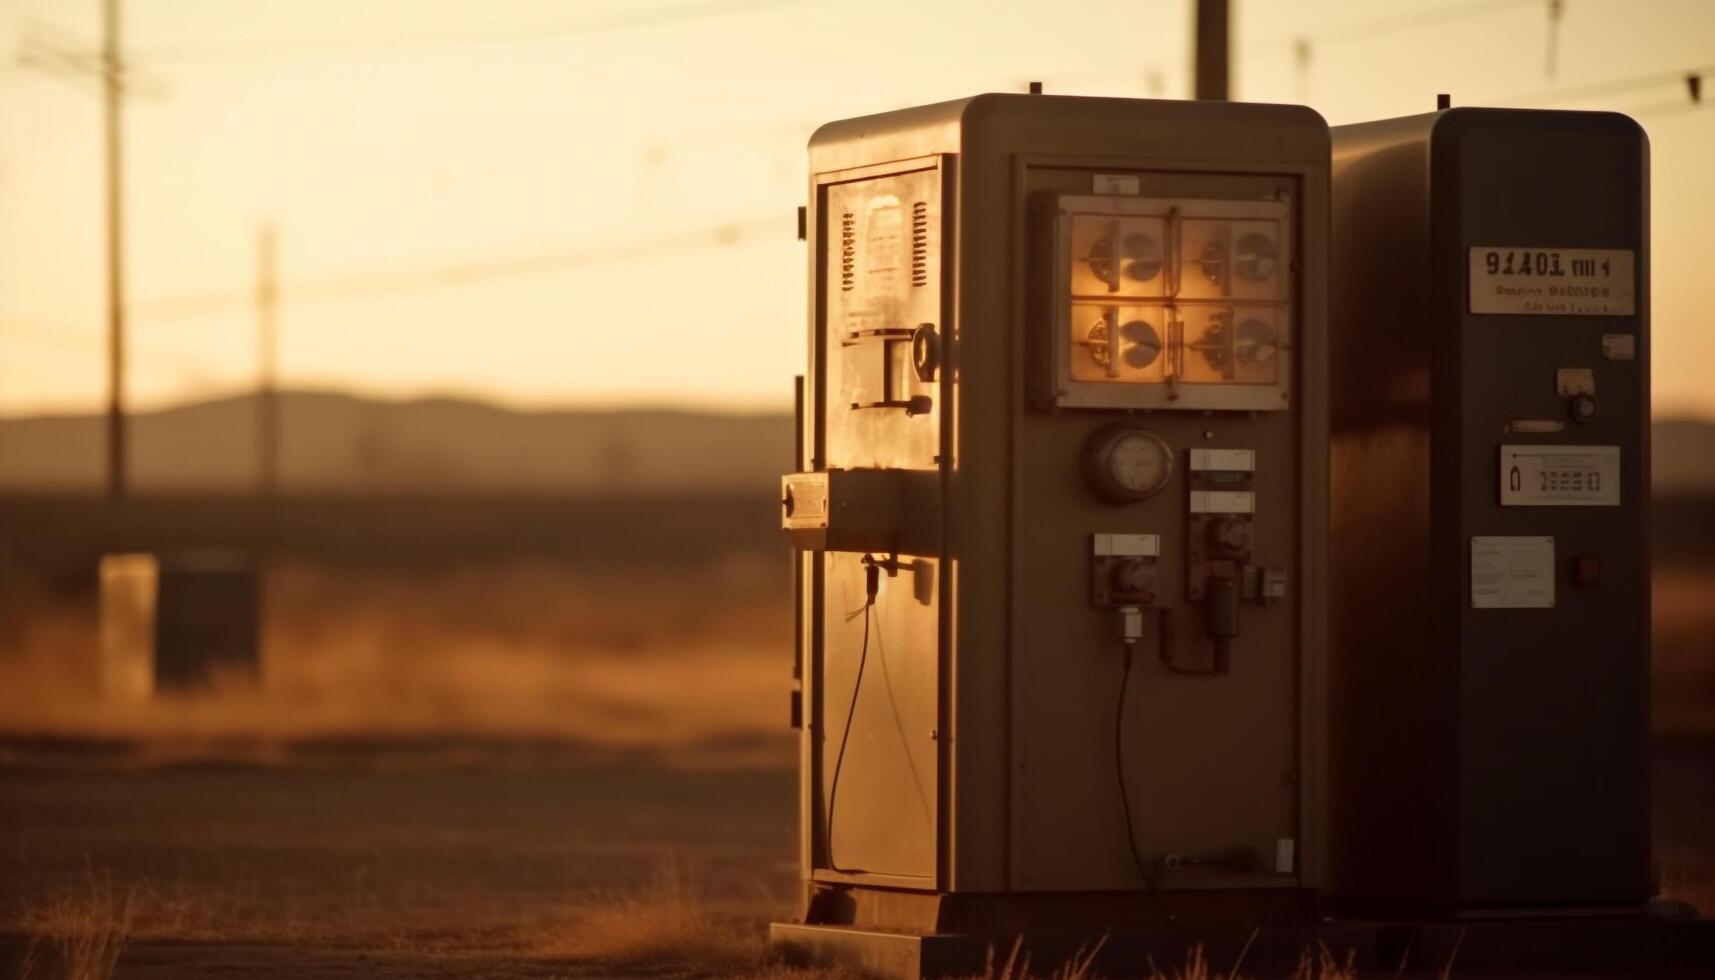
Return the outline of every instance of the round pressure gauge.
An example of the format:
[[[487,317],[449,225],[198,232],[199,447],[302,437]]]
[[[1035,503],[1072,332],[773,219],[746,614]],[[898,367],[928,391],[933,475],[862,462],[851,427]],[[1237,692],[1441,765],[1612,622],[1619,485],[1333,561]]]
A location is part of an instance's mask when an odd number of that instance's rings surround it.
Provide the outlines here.
[[[1235,268],[1239,276],[1247,281],[1258,282],[1265,280],[1274,274],[1277,261],[1277,251],[1274,241],[1264,234],[1253,233],[1242,236],[1237,243]]]
[[[1241,364],[1254,367],[1267,365],[1274,360],[1279,351],[1279,342],[1273,327],[1261,319],[1249,319],[1240,323],[1236,331],[1235,356]]]
[[[1173,453],[1167,443],[1151,431],[1129,422],[1115,422],[1097,429],[1085,443],[1082,456],[1082,468],[1088,486],[1097,497],[1110,504],[1121,505],[1148,499],[1165,487],[1172,475]]]

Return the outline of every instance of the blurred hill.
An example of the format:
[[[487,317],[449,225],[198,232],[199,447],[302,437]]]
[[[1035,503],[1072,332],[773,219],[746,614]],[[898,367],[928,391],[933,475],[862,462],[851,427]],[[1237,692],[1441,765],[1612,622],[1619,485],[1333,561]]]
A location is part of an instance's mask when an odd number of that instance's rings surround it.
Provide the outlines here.
[[[281,394],[282,487],[286,492],[476,493],[653,491],[772,494],[779,474],[789,469],[792,421],[787,414],[748,415],[656,410],[586,410],[520,411],[469,400],[442,398],[394,402],[328,392],[298,391]],[[136,489],[185,492],[242,491],[254,486],[256,399],[248,394],[135,415],[131,421],[133,478]],[[37,492],[84,491],[100,487],[103,462],[103,419],[98,416],[43,416],[0,420],[0,489]],[[1654,487],[1657,495],[1700,496],[1715,494],[1715,422],[1668,418],[1653,424]]]
[[[741,415],[651,410],[521,412],[478,402],[445,398],[390,402],[328,392],[296,391],[281,394],[281,484],[285,492],[473,493],[662,491],[727,493],[772,492],[779,475],[791,467],[792,419],[787,415]],[[136,414],[130,422],[133,485],[140,491],[227,491],[251,488],[256,480],[256,397],[245,395]],[[86,415],[0,419],[0,488],[17,491],[79,491],[99,488],[103,464],[104,419]]]

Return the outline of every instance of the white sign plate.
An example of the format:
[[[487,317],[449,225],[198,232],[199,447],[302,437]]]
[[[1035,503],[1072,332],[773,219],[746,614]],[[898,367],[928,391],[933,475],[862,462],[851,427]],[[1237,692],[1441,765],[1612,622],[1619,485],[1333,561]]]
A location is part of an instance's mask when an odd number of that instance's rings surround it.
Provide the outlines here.
[[[1139,175],[1094,174],[1092,181],[1092,189],[1095,194],[1106,194],[1135,195],[1140,194],[1141,182]]]
[[[1609,360],[1635,360],[1636,347],[1634,334],[1603,334],[1601,340],[1603,356]]]
[[[1473,608],[1552,608],[1554,604],[1555,581],[1554,538],[1545,536],[1473,536],[1471,540],[1471,604]]]
[[[1500,450],[1499,481],[1501,506],[1616,506],[1620,504],[1620,450],[1618,446],[1574,446],[1546,445],[1501,445]]]
[[[1155,534],[1131,534],[1097,533],[1093,537],[1093,554],[1097,556],[1129,556],[1150,557],[1159,556],[1159,536]]]
[[[1632,250],[1476,246],[1469,250],[1469,307],[1472,314],[1510,314],[1626,316],[1635,314],[1635,258]]]
[[[1254,513],[1255,493],[1250,491],[1191,491],[1189,509],[1191,513]]]
[[[1563,397],[1570,397],[1578,395],[1596,395],[1596,390],[1593,370],[1586,368],[1559,368],[1556,373],[1556,386],[1557,394]]]
[[[1250,449],[1205,449],[1195,448],[1190,451],[1189,469],[1197,471],[1255,472],[1255,452]]]

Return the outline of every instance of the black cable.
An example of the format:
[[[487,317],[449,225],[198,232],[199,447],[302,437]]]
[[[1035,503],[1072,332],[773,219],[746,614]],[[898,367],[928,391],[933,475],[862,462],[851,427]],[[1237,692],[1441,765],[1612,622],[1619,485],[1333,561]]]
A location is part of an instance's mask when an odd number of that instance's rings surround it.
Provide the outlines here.
[[[1133,666],[1134,644],[1126,641],[1123,645],[1124,653],[1122,677],[1115,711],[1114,734],[1116,770],[1124,817],[1128,845],[1138,872],[1147,881],[1152,881],[1154,876],[1149,864],[1143,857],[1137,846],[1124,763],[1124,748],[1123,725],[1129,681]]]
[[[1157,907],[1167,924],[1189,935],[1194,935],[1183,927],[1167,905],[1160,887],[1159,861],[1149,861],[1144,858],[1138,847],[1126,779],[1124,759],[1124,727],[1125,707],[1134,658],[1134,642],[1125,642],[1122,674],[1115,711],[1114,736],[1114,754],[1128,846],[1136,868],[1146,884]]]
[[[878,589],[879,569],[867,554],[864,559],[866,577],[866,601],[863,609],[864,627],[859,662],[844,728],[836,756],[836,761],[830,787],[825,824],[825,834],[829,868],[842,873],[857,873],[863,869],[841,868],[834,856],[834,822],[837,796],[844,757],[866,666],[871,624],[871,613]]]

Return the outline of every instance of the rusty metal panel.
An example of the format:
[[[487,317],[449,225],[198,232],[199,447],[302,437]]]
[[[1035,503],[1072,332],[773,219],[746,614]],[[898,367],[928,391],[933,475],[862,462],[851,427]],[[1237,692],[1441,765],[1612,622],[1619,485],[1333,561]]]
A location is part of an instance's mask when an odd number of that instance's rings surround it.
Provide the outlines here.
[[[818,455],[832,487],[861,485],[853,476],[892,470],[896,494],[886,509],[864,503],[875,494],[847,498],[873,514],[890,509],[892,527],[843,541],[836,535],[823,544],[839,549],[873,544],[877,558],[896,560],[885,574],[878,572],[873,604],[867,594],[865,554],[852,550],[825,550],[816,601],[822,606],[814,712],[819,851],[816,870],[838,876],[897,878],[932,884],[937,870],[939,832],[940,568],[935,533],[908,533],[938,522],[943,404],[938,360],[943,314],[941,170],[933,166],[828,183],[821,191],[819,232],[822,255],[818,412],[823,442]],[[842,504],[833,493],[827,506],[837,510]],[[900,560],[901,551],[922,555]]]
[[[824,466],[829,469],[868,468],[935,469],[940,445],[941,400],[934,381],[921,378],[914,361],[918,328],[941,329],[941,218],[939,169],[931,169],[835,184],[825,188],[825,262],[826,440]],[[928,400],[913,407],[912,398]]]

